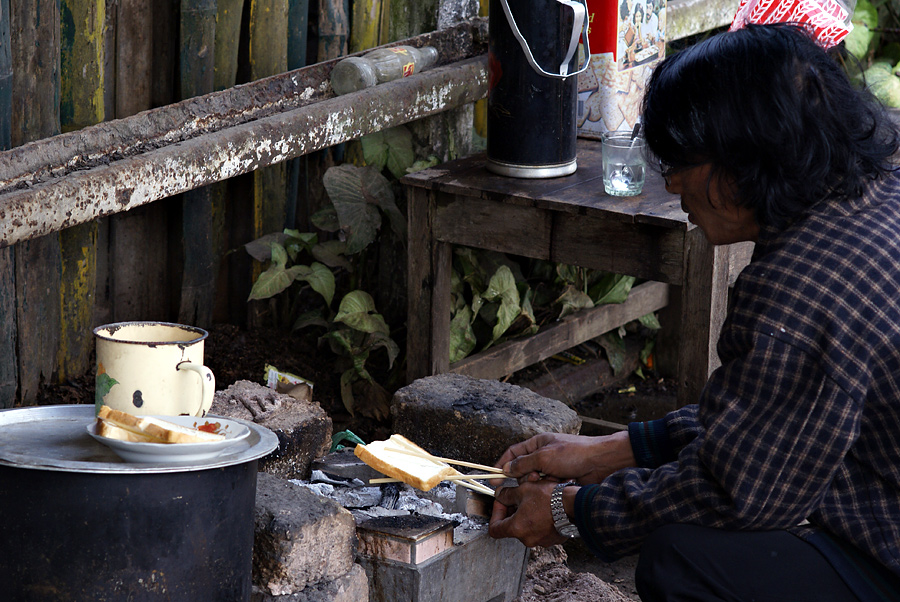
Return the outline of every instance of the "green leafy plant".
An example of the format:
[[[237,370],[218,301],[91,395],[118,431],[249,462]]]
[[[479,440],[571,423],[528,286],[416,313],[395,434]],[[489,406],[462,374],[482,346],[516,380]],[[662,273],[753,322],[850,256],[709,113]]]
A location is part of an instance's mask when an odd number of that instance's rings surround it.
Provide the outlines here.
[[[536,260],[516,261],[502,254],[457,247],[454,251],[451,290],[450,361],[455,362],[478,350],[482,351],[511,338],[533,335],[543,325],[563,318],[580,310],[611,303],[624,303],[635,281],[635,277],[591,270],[585,268]],[[625,364],[623,337],[625,329],[618,329],[598,339],[617,375]],[[655,315],[649,314],[640,320],[641,325],[652,331],[659,328]],[[649,339],[641,358],[647,365],[652,351],[652,340]]]
[[[383,350],[388,372],[398,370],[401,349],[391,337],[391,328],[376,308],[371,289],[376,283],[366,281],[369,263],[368,252],[386,231],[406,244],[406,220],[395,199],[396,180],[408,173],[437,164],[436,157],[416,160],[411,132],[402,126],[361,138],[360,143],[364,165],[345,164],[327,169],[322,181],[331,204],[310,218],[319,233],[304,233],[294,230],[270,234],[246,245],[247,251],[257,260],[268,264],[251,289],[250,300],[279,299],[284,307],[279,321],[295,329],[318,328],[324,331],[319,340],[334,355],[344,407],[352,414],[357,412],[380,419],[387,416],[391,392],[373,376],[370,366],[374,354]],[[547,262],[514,259],[499,253],[456,247],[451,278],[451,363],[512,338],[536,333],[542,324],[598,304],[625,302],[635,278]],[[615,370],[624,363],[622,329],[604,336],[601,342]],[[332,309],[335,299],[339,299],[337,310]]]
[[[845,63],[846,70],[861,85],[867,86],[872,93],[887,106],[893,108],[900,108],[900,3],[896,0],[858,0],[852,17],[853,29],[844,41],[845,48],[855,61]]]
[[[363,137],[360,142],[365,165],[345,164],[329,168],[323,176],[323,184],[331,204],[311,217],[312,224],[324,233],[334,233],[334,238],[320,240],[320,233],[303,233],[293,230],[269,234],[245,246],[256,260],[269,264],[251,288],[250,300],[287,298],[280,322],[296,330],[314,327],[326,330],[320,339],[335,357],[335,367],[339,371],[342,402],[351,414],[358,412],[380,419],[386,417],[390,394],[370,373],[369,365],[373,352],[384,349],[388,371],[395,370],[400,351],[383,316],[377,312],[372,294],[365,291],[369,250],[387,228],[403,243],[406,239],[406,219],[396,202],[395,181],[405,174],[438,163],[434,157],[417,161],[414,153],[412,136],[408,129],[400,126]],[[320,301],[316,303],[306,292],[312,290]],[[332,309],[334,298],[340,298],[337,310]]]

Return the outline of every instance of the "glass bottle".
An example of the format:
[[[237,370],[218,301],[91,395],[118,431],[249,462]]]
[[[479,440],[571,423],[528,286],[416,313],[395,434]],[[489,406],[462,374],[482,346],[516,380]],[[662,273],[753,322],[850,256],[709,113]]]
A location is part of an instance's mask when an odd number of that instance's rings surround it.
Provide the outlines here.
[[[335,94],[341,95],[411,75],[433,66],[438,56],[436,49],[429,46],[418,48],[402,45],[374,50],[360,57],[349,57],[338,62],[332,70],[331,81]]]

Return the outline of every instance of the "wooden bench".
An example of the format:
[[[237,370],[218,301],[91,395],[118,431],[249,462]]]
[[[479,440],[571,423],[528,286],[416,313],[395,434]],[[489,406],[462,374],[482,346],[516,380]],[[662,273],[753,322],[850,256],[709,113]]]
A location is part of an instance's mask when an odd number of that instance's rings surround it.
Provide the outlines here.
[[[450,371],[480,378],[500,378],[642,316],[669,306],[679,332],[676,375],[679,405],[695,401],[711,370],[719,364],[714,348],[726,309],[727,289],[748,261],[753,244],[712,247],[681,210],[679,197],[666,193],[661,177],[651,170],[641,196],[626,198],[610,197],[603,192],[600,147],[596,140],[578,140],[578,170],[563,178],[530,180],[497,176],[486,171],[484,154],[440,165],[402,178],[408,198],[409,245],[408,250],[409,317],[408,322],[408,380]],[[467,246],[635,276],[646,281],[634,288],[625,304],[595,307],[565,318],[530,337],[509,341],[450,365],[449,340],[451,258],[453,244]]]

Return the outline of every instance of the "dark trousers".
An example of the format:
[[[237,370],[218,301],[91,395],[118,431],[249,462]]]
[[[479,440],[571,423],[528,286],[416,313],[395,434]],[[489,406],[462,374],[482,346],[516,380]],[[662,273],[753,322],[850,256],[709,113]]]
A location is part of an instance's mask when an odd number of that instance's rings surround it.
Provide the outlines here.
[[[756,532],[732,532],[689,525],[669,525],[654,532],[643,545],[636,570],[636,587],[643,602],[729,601],[734,602],[859,602],[825,558],[812,546],[796,536],[784,531]]]

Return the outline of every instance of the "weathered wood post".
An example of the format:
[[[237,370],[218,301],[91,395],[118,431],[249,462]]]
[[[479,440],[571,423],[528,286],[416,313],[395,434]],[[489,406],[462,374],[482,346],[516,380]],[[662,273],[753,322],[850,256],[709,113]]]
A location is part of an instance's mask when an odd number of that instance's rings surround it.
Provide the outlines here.
[[[59,134],[60,66],[60,33],[59,0],[10,0],[11,48],[13,69],[11,136],[11,146]],[[52,382],[55,377],[59,332],[60,302],[60,263],[59,237],[56,233],[22,243],[15,248],[15,281],[17,304],[18,398],[24,404],[34,403],[41,382]]]
[[[294,70],[306,66],[309,17],[309,0],[289,0],[288,7],[288,49],[287,66],[288,70]],[[297,206],[300,190],[300,175],[307,163],[307,156],[295,158],[289,162],[287,169],[287,194],[285,214],[285,226],[294,229],[297,225]]]
[[[15,256],[13,246],[0,250],[0,408],[13,407],[15,403],[18,379],[16,340],[16,305],[14,272],[15,268]],[[0,149],[7,150],[11,145],[12,92],[12,56],[10,50],[10,23],[9,0],[0,0]]]
[[[170,273],[168,251],[168,219],[174,203],[166,199],[152,205],[110,216],[107,237],[108,268],[97,295],[108,289],[108,309],[102,317],[104,322],[159,319],[169,319]],[[114,112],[110,117],[125,118],[158,105],[174,102],[175,45],[171,41],[177,38],[177,0],[119,0],[109,8],[115,12],[110,15],[110,26],[115,28],[114,61],[107,80],[114,89]]]
[[[216,238],[213,232],[214,194],[212,185],[189,191],[182,196],[183,251],[184,257],[178,319],[181,323],[203,327],[211,325],[216,288],[217,259]],[[183,99],[198,96],[214,91],[215,76],[215,53],[217,5],[216,0],[197,0],[181,4],[180,34],[181,44],[180,67],[180,95]]]
[[[62,131],[74,131],[103,121],[105,117],[104,88],[105,12],[106,0],[60,0],[61,26],[61,82],[60,119]],[[97,276],[97,240],[100,222],[94,221],[62,230],[59,234],[61,261],[60,288],[60,342],[57,356],[58,366],[57,379],[61,382],[69,378],[82,375],[88,370],[93,342],[91,331]]]

